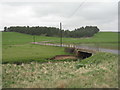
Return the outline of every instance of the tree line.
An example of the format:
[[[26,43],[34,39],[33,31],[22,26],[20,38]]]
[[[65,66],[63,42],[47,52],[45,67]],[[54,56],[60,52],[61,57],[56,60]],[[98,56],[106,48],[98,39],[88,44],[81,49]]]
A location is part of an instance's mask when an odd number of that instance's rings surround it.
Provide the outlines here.
[[[4,32],[17,32],[26,34],[35,35],[42,35],[47,36],[60,37],[62,32],[62,36],[65,37],[71,37],[75,38],[86,37],[91,37],[98,32],[99,32],[99,28],[96,26],[90,26],[82,27],[72,30],[73,31],[67,30],[62,30],[64,29],[60,30],[59,28],[53,27],[41,27],[37,26],[33,27],[25,26],[13,26],[9,27],[4,27]]]

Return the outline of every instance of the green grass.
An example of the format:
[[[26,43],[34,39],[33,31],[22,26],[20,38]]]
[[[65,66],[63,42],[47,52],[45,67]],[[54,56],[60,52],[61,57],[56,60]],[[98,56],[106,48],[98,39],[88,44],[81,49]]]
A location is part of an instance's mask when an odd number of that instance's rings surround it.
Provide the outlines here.
[[[3,32],[2,35],[3,33],[2,37],[3,35],[2,41],[3,39],[2,44],[3,45],[2,52],[2,63],[16,63],[20,62],[18,63],[25,62],[25,63],[28,62],[34,61],[41,62],[45,62],[49,61],[46,59],[54,57],[56,55],[60,55],[69,54],[64,52],[64,48],[58,47],[47,46],[37,45],[30,44],[31,41],[32,43],[32,40],[33,36],[19,33],[11,32]]]
[[[9,62],[6,64],[2,64],[3,78],[2,76],[3,84],[3,88],[117,88],[118,86],[118,78],[117,74],[118,68],[117,70],[118,62],[118,56],[114,54],[106,53],[97,53],[91,57],[81,61],[61,62],[56,62],[58,63],[53,62],[43,63],[38,63],[39,60],[39,62],[44,62],[48,61],[47,59],[52,57],[56,55],[60,55],[69,54],[64,52],[64,48],[58,47],[49,46],[35,45],[30,44],[32,41],[33,36],[12,32],[3,32],[3,44],[2,42],[3,47],[2,49],[3,63]],[[115,33],[102,33],[100,32],[93,37],[91,38],[81,38],[83,39],[77,38],[63,38],[64,43],[92,43],[92,44],[97,42],[102,43],[116,43],[112,47],[116,45],[117,45],[117,34]],[[50,41],[48,40],[54,41],[51,43],[55,43],[59,42],[59,38],[53,37],[36,36],[36,40],[37,42],[44,41]],[[30,63],[22,63],[21,65],[11,64],[13,62],[28,62]],[[31,62],[32,61],[37,61],[37,62]],[[108,36],[111,35],[113,36]]]
[[[86,45],[93,44],[94,47],[98,47],[97,46],[104,48],[107,48],[118,49],[118,33],[112,32],[100,32],[98,33],[92,37],[88,38],[63,38],[63,43],[68,44],[74,44],[78,45],[76,44],[81,44],[85,43]],[[24,44],[28,43],[33,42],[33,37],[32,35],[28,35],[14,32],[4,32],[2,33],[3,35],[3,45],[19,44]],[[58,37],[53,37],[39,36],[35,36],[36,40],[35,38],[36,42],[46,41],[50,41],[50,43],[60,43],[60,38]]]
[[[12,64],[3,64],[3,88],[118,88],[118,68],[117,70],[118,62],[118,56],[113,54],[103,53],[98,53],[96,54],[90,58],[84,60],[80,62],[79,61],[75,62],[69,62],[49,63],[45,63],[41,64],[33,62],[30,64],[24,64],[20,65]],[[82,65],[83,63],[83,61],[85,65],[86,63],[86,67],[76,68],[77,65],[81,63]],[[90,63],[86,61],[91,61]],[[99,63],[97,61],[98,59]],[[92,65],[91,63],[92,61]]]
[[[111,43],[116,42],[118,42],[118,33],[112,32],[100,32],[96,34],[92,37],[86,38],[71,38],[69,41],[68,38],[63,38],[63,42],[68,43],[105,43],[110,42],[108,43],[113,42]]]
[[[2,32],[3,36],[2,41],[3,39],[2,45],[3,43],[3,50],[2,48],[3,56],[2,54],[3,58],[3,63],[17,62],[21,62],[38,61],[45,62],[46,59],[49,58],[50,58],[56,55],[59,55],[68,54],[64,52],[64,48],[56,47],[47,46],[35,45],[30,44],[30,42],[32,42],[33,37],[32,35],[28,35],[14,32]],[[89,38],[80,39],[82,38],[63,38],[63,41],[66,43],[74,43],[72,42],[77,43],[79,43],[79,41],[82,43],[86,42],[90,44],[88,44],[84,44],[86,45],[96,47],[96,46],[99,47],[111,48],[116,49],[117,47],[117,43],[114,42],[118,41],[117,40],[117,33],[109,32],[99,32],[99,33],[94,36],[95,37]],[[44,41],[49,41],[49,40],[54,42],[55,43],[59,42],[59,38],[57,37],[50,37],[40,36],[36,36],[36,40],[37,42]],[[103,41],[104,40],[105,43],[106,41],[106,43],[98,44],[96,43],[95,42],[103,42]],[[88,42],[94,42],[91,44]],[[113,42],[115,43],[110,43]],[[103,39],[101,38],[105,38]],[[109,42],[108,44],[107,42]],[[44,58],[45,60],[43,60]]]
[[[24,34],[13,32],[2,32],[2,44],[5,45],[13,45],[20,44],[24,44],[32,42],[32,36],[30,35]]]
[[[3,56],[2,54],[3,58],[3,63],[7,63],[10,62],[8,63],[19,62],[28,62],[32,61],[45,62],[45,60],[53,57],[56,55],[65,55],[69,54],[64,52],[64,48],[58,47],[49,46],[35,45],[25,44],[23,45],[15,45],[3,46],[3,51],[2,49],[3,53]]]
[[[88,38],[63,38],[63,42],[66,43],[103,43],[101,42],[108,43],[117,43],[118,41],[118,33],[112,32],[101,32],[97,33],[95,36]],[[15,44],[19,44],[28,43],[33,41],[33,36],[31,35],[24,34],[13,32],[3,32],[3,44],[12,44],[10,43]],[[51,37],[39,36],[35,36],[36,38],[36,42],[45,41],[50,41],[54,43],[59,43],[60,38],[58,37]]]
[[[80,64],[84,66],[88,64],[90,65],[94,64],[98,65],[99,63],[103,63],[107,61],[108,62],[110,62],[114,59],[112,58],[118,57],[118,55],[109,53],[98,53],[94,55],[93,56],[88,58],[84,60],[81,60]],[[78,65],[79,65],[79,64],[78,63]]]

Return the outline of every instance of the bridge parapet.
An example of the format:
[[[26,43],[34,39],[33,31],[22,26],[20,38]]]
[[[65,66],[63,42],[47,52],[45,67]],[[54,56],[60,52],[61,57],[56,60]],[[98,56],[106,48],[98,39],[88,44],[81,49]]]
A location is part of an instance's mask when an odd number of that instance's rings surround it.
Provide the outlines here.
[[[78,52],[79,51],[91,53],[95,53],[99,51],[87,49],[78,48],[74,48],[76,49],[74,50]]]

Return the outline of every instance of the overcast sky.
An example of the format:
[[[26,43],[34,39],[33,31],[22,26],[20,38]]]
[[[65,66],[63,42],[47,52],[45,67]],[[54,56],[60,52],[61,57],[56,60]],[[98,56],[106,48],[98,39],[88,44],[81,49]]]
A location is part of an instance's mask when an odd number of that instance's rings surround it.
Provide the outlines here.
[[[44,26],[59,27],[59,22],[62,22],[63,28],[64,29],[75,30],[73,29],[78,28],[84,26],[88,26],[92,25],[93,26],[97,26],[100,30],[101,31],[118,31],[118,2],[119,0],[96,0],[68,0],[57,0],[59,1],[51,0],[28,0],[2,0],[0,4],[0,10],[1,14],[0,17],[0,30],[3,30],[4,26],[8,26],[6,27],[13,26]]]

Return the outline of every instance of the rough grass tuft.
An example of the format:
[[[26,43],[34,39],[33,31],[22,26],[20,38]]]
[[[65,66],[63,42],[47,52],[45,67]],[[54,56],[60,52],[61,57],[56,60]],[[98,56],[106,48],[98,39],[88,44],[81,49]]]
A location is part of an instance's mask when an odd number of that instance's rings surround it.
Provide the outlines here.
[[[78,62],[71,61],[73,62],[67,62],[51,63],[53,62],[45,63],[41,64],[33,62],[30,64],[24,64],[20,65],[12,64],[4,64],[2,65],[3,69],[3,88],[118,88],[118,76],[117,72],[118,70],[117,65],[118,58],[116,55],[107,53],[99,53],[97,54],[96,54],[90,58],[86,59],[81,62],[77,61]],[[86,63],[86,67],[76,68],[76,64],[77,65],[84,62],[85,65]],[[104,56],[101,58],[99,58],[99,56]],[[98,60],[101,62],[97,63],[97,61]],[[92,61],[93,59],[94,61],[93,63]],[[92,62],[92,64],[90,63]],[[88,61],[90,62],[87,62]]]

